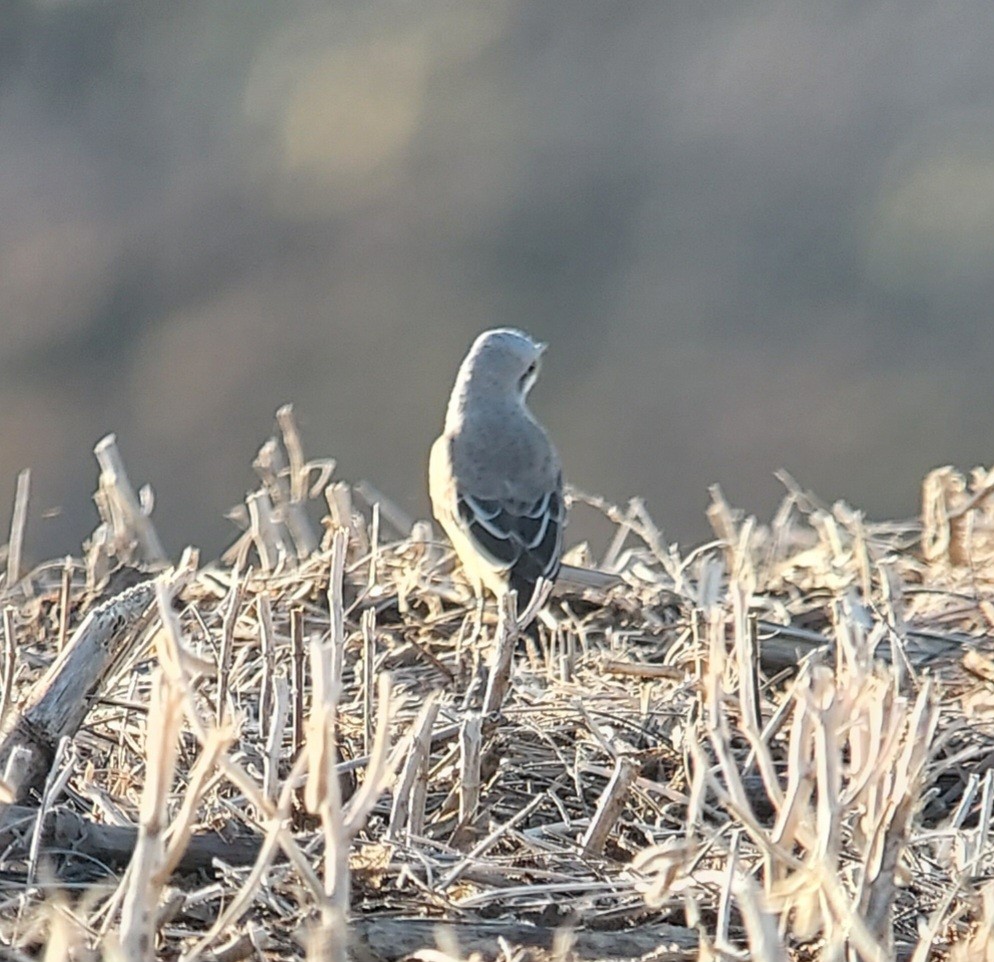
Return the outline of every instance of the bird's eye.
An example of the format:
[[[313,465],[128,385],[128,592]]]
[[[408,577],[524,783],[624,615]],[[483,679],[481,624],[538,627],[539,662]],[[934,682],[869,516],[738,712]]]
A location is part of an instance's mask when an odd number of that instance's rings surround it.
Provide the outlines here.
[[[537,370],[537,366],[536,362],[531,362],[520,379],[519,386],[522,391],[526,391],[531,385]]]

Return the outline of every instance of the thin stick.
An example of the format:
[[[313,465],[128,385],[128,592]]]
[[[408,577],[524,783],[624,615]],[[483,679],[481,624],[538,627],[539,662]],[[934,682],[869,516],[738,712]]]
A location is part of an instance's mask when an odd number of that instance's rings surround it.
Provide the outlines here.
[[[328,593],[330,625],[330,636],[333,641],[331,671],[331,685],[342,685],[342,670],[344,646],[344,607],[343,596],[344,570],[349,538],[348,528],[337,528],[333,534]]]
[[[363,641],[362,678],[363,692],[363,745],[364,753],[370,754],[373,737],[373,697],[375,650],[375,635],[376,615],[375,608],[369,607],[362,612],[361,625]]]
[[[438,703],[436,699],[432,699],[428,708],[423,726],[415,732],[413,747],[418,756],[418,764],[410,794],[410,810],[408,820],[408,836],[420,837],[424,834],[425,810],[428,789],[431,736],[438,710]]]
[[[422,708],[413,727],[413,741],[398,784],[395,791],[388,830],[388,838],[397,839],[403,834],[412,835],[411,826],[412,812],[416,821],[423,821],[423,812],[414,814],[412,804],[415,787],[420,776],[426,778],[427,770],[424,763],[429,754],[431,741],[431,732],[438,710],[437,698],[431,695]]]
[[[369,505],[379,505],[379,511],[381,518],[391,525],[402,538],[412,537],[415,521],[380,491],[367,481],[361,480],[354,485],[355,493]]]
[[[632,784],[639,771],[638,761],[628,756],[619,756],[616,760],[612,776],[599,799],[593,819],[581,842],[581,853],[586,858],[601,855],[609,836],[622,812]]]
[[[218,664],[218,692],[216,708],[216,724],[220,726],[224,718],[228,692],[228,679],[235,628],[239,616],[246,583],[252,569],[243,577],[236,568],[232,573],[232,577],[228,600],[222,622],[221,640]]]
[[[30,486],[30,469],[25,469],[20,472],[17,479],[16,490],[11,524],[6,571],[5,589],[9,593],[20,578],[22,554],[27,516]]]
[[[272,501],[266,490],[262,489],[251,494],[245,499],[249,514],[252,540],[256,547],[263,571],[273,571],[280,560],[289,553],[279,525],[276,520]]]
[[[146,780],[142,795],[139,830],[121,910],[121,946],[124,957],[135,962],[153,962],[156,955],[155,943],[156,913],[165,879],[161,873],[165,857],[163,834],[166,826],[167,806],[176,765],[179,729],[182,718],[182,693],[166,671],[159,668],[153,687],[150,712],[158,721],[148,732]]]
[[[304,740],[304,655],[303,632],[303,610],[295,606],[290,613],[291,669],[292,723],[291,757],[296,758],[302,748]]]
[[[52,765],[42,795],[42,799],[35,818],[27,870],[27,886],[33,886],[37,870],[45,819],[52,806],[67,784],[73,772],[72,764],[65,761],[70,752],[71,740],[67,737],[62,737],[59,742]]]
[[[518,626],[516,617],[517,599],[517,592],[512,590],[503,594],[498,600],[499,610],[495,651],[489,671],[485,696],[482,710],[484,715],[489,715],[499,710],[504,700],[510,681],[510,674],[515,644],[518,636]]]
[[[3,653],[2,686],[0,693],[0,721],[4,720],[11,702],[16,662],[16,637],[13,619],[15,610],[12,606],[7,605],[3,609],[2,616],[4,649]]]
[[[266,752],[264,756],[263,794],[275,803],[277,794],[279,766],[287,717],[290,705],[290,696],[289,687],[285,678],[277,677],[274,684],[274,692],[271,699],[275,706],[270,713],[262,716],[259,723],[265,725],[268,718],[268,728],[266,738]]]
[[[459,821],[462,826],[468,825],[471,819],[475,816],[480,794],[481,776],[482,719],[478,713],[469,713],[461,724],[459,743],[460,751],[459,786]]]
[[[73,560],[71,556],[67,556],[64,562],[60,587],[59,608],[59,627],[57,649],[60,653],[64,649],[68,636],[71,602],[71,593],[73,569]]]
[[[275,675],[275,640],[271,606],[268,594],[264,591],[257,596],[257,608],[259,619],[259,632],[263,661],[259,703],[260,730],[262,729],[265,719],[269,718],[273,706]]]
[[[520,810],[508,821],[500,825],[484,838],[439,881],[436,889],[443,891],[455,882],[480,856],[491,848],[495,843],[525,820],[542,804],[547,801],[548,796],[545,792],[533,798],[530,803]]]
[[[114,495],[118,502],[118,507],[124,516],[123,520],[136,538],[142,559],[149,562],[165,561],[167,557],[150,518],[144,512],[129,479],[117,446],[116,435],[108,434],[95,446],[94,453],[101,468],[101,481]],[[115,535],[122,536],[123,532],[115,531]]]
[[[318,543],[307,517],[305,507],[308,491],[307,479],[308,471],[303,454],[303,448],[291,405],[287,404],[279,408],[276,413],[276,418],[281,430],[283,442],[289,461],[288,473],[289,477],[289,500],[284,506],[286,523],[296,548],[297,557],[301,560],[308,558],[318,547]]]
[[[377,564],[379,553],[380,509],[379,503],[372,504],[372,512],[370,532],[370,541],[369,566],[367,587],[371,589],[377,582]]]
[[[732,903],[732,890],[737,871],[741,833],[741,829],[733,829],[725,873],[725,881],[721,890],[718,906],[715,940],[716,946],[723,947],[730,945],[728,937]]]

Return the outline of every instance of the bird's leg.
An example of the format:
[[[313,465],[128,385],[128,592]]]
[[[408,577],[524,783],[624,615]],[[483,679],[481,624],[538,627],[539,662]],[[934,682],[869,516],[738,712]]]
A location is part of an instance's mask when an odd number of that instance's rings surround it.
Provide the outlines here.
[[[474,649],[478,651],[479,647],[476,643],[482,638],[483,626],[484,604],[484,597],[482,588],[476,592],[476,606],[471,639]]]
[[[466,644],[473,653],[474,665],[474,671],[478,663],[479,643],[482,636],[482,630],[484,603],[484,592],[482,583],[471,576],[470,580],[475,602],[475,608],[470,631]]]
[[[481,657],[482,645],[478,643],[481,638],[482,630],[483,597],[481,589],[475,592],[475,610],[472,619],[472,625],[468,641],[469,650],[471,654],[471,671],[470,676],[473,680],[467,691],[467,696],[476,689],[481,681]]]

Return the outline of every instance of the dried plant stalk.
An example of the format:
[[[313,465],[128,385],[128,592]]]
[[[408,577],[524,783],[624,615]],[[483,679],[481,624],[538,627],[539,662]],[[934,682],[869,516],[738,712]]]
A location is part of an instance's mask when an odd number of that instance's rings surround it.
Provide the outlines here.
[[[164,562],[167,557],[149,516],[144,510],[130,482],[117,446],[116,435],[108,434],[95,446],[94,452],[100,467],[100,481],[101,489],[109,499],[109,506],[112,515],[115,539],[125,543],[134,540],[137,545],[139,558],[147,563]]]
[[[134,856],[130,865],[121,914],[121,946],[125,957],[140,962],[156,959],[156,934],[157,910],[166,878],[165,833],[168,819],[167,808],[176,766],[177,742],[182,716],[182,693],[177,680],[160,670],[153,683],[150,715],[155,723],[149,728],[147,752],[148,765]]]
[[[30,471],[26,469],[19,473],[17,480],[7,557],[5,586],[8,593],[18,581],[21,573],[22,556],[29,498],[30,484]]]
[[[596,856],[601,854],[623,808],[632,783],[638,771],[638,764],[634,759],[623,756],[616,760],[612,776],[600,798],[594,817],[581,842],[581,851],[584,857]]]
[[[615,528],[606,571],[566,565],[552,605],[540,610],[546,585],[518,617],[510,597],[475,608],[446,547],[371,488],[326,483],[329,462],[307,462],[288,410],[280,413],[281,436],[260,451],[255,527],[202,571],[188,554],[181,594],[146,584],[123,594],[100,583],[143,553],[136,530],[151,505],[102,473],[100,518],[84,564],[59,560],[21,574],[21,590],[7,595],[3,688],[13,721],[0,753],[0,863],[10,900],[0,908],[0,940],[13,949],[76,957],[205,959],[300,956],[302,940],[313,959],[392,958],[431,946],[437,918],[458,926],[458,936],[438,943],[435,953],[517,954],[529,946],[566,953],[555,933],[563,906],[582,906],[568,941],[575,957],[831,959],[974,958],[994,927],[994,890],[982,882],[994,860],[994,758],[990,582],[994,584],[994,472],[942,475],[923,522],[872,522],[846,504],[825,505],[785,476],[787,494],[770,527],[733,509],[716,489],[710,517],[722,540],[683,553],[664,539],[638,498],[620,509],[573,492],[571,510],[598,510]],[[80,866],[105,861],[118,886],[56,906],[48,882],[78,886]],[[325,498],[331,516],[319,545],[294,534],[290,512]],[[52,676],[66,697],[37,714]],[[32,743],[31,720],[48,717],[48,735]],[[59,733],[75,735],[53,765]],[[254,543],[262,564],[248,569]],[[248,528],[252,509],[235,515]]]

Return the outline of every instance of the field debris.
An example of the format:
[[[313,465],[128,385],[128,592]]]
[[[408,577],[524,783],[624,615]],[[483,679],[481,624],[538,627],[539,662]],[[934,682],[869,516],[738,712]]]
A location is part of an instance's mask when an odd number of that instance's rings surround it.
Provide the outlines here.
[[[573,491],[571,511],[600,511],[616,528],[603,558],[575,548],[540,618],[519,631],[513,598],[480,612],[447,544],[369,487],[337,479],[333,461],[307,461],[289,406],[253,463],[261,484],[231,516],[243,530],[220,559],[205,564],[191,548],[172,566],[153,523],[151,493],[134,491],[112,435],[97,445],[99,524],[80,555],[24,569],[28,474],[20,479],[2,581],[0,788],[0,956],[20,960],[393,960],[415,953],[425,959],[960,960],[990,957],[994,943],[994,699],[994,474],[941,468],[924,480],[922,519],[878,524],[845,504],[826,505],[782,474],[787,496],[771,524],[742,516],[714,487],[708,515],[716,540],[685,552],[667,543],[638,499],[620,508]]]

